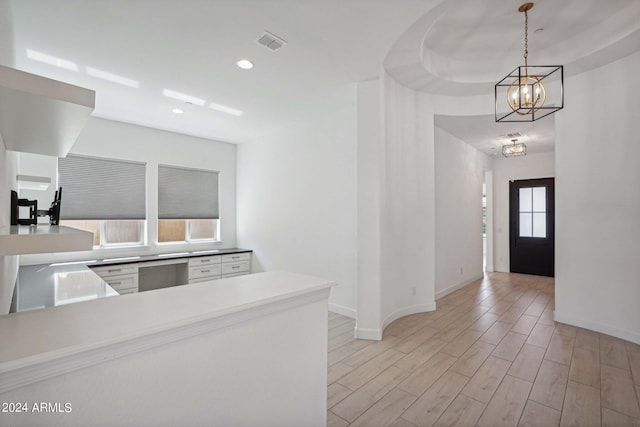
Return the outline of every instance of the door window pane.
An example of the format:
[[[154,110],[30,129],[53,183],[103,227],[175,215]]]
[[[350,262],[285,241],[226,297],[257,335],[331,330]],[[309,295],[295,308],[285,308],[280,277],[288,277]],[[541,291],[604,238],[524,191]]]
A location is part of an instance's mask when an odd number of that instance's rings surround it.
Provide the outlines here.
[[[546,187],[527,187],[519,189],[519,237],[528,237],[547,238],[546,227]]]
[[[524,213],[520,212],[520,222],[519,233],[520,237],[532,237],[533,230],[532,229],[532,213]]]
[[[519,188],[519,212],[532,212],[532,188]]]
[[[536,187],[531,190],[533,190],[532,199],[533,200],[532,207],[532,211],[537,212],[546,212],[546,187]]]
[[[533,237],[546,238],[546,213],[533,213],[533,230],[532,235]]]

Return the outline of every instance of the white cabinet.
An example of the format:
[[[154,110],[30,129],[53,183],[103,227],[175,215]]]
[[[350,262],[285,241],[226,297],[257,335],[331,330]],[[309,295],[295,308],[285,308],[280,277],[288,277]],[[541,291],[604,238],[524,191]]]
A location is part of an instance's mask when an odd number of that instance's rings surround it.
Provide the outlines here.
[[[202,281],[219,279],[221,272],[221,256],[208,256],[206,257],[199,257],[189,258],[189,283],[201,282]]]
[[[0,66],[0,133],[7,149],[20,152],[26,152],[59,157],[66,156],[88,120],[95,106],[95,92],[90,90],[4,66]]]
[[[121,295],[125,294],[138,292],[138,285],[139,281],[138,274],[139,271],[138,264],[121,264],[117,265],[110,265],[92,268],[92,270],[108,283],[113,288]]]
[[[189,258],[189,283],[194,283],[203,281],[242,275],[250,273],[250,253],[235,253],[230,254],[207,256]]]
[[[121,295],[123,294],[156,289],[189,283],[189,284],[248,274],[251,272],[251,252],[219,255],[196,256],[156,261],[143,261],[136,263],[103,265],[90,268]],[[176,269],[168,270],[172,267]]]

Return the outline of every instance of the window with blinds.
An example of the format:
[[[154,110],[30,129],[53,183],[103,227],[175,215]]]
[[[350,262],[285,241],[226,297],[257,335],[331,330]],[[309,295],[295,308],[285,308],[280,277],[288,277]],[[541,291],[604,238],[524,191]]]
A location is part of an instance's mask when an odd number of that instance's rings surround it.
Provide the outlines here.
[[[201,240],[217,240],[219,224],[219,173],[215,171],[187,168],[164,165],[158,165],[158,243],[168,243],[191,242]]]
[[[145,192],[146,182],[146,163],[75,155],[69,155],[58,160],[58,182],[63,191],[61,206],[61,224],[83,229],[94,233],[94,246],[135,245],[144,244],[145,236],[146,200]]]

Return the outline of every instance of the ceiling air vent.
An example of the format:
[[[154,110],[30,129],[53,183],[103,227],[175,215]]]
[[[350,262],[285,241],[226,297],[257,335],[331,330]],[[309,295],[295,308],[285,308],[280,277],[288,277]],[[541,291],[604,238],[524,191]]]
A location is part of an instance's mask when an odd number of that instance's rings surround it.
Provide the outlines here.
[[[272,51],[276,51],[288,43],[281,38],[267,31],[263,31],[265,32],[259,36],[256,40],[257,43],[267,48]]]
[[[509,133],[502,135],[501,134],[501,138],[507,139],[520,138],[524,136],[522,132],[512,132],[514,133]]]

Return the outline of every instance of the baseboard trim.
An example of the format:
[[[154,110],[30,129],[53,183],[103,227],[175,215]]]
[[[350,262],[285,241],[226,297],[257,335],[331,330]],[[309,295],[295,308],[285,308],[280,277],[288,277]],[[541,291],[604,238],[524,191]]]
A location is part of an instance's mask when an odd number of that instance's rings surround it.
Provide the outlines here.
[[[463,282],[453,285],[435,293],[435,298],[436,300],[441,298],[476,281],[484,278],[484,274],[480,275]]]
[[[391,323],[399,318],[414,314],[432,311],[436,311],[436,305],[435,301],[427,304],[422,304],[410,306],[396,311],[385,318],[382,324],[382,331]]]
[[[355,338],[360,339],[373,340],[378,341],[382,340],[382,329],[374,329],[360,328],[356,327],[355,332]]]
[[[556,310],[554,313],[554,320],[558,322],[564,323],[602,333],[632,342],[640,345],[640,332],[636,331],[632,331],[605,324],[584,319],[563,313]]]
[[[332,312],[346,316],[355,319],[357,313],[354,309],[336,304],[332,303],[328,303],[328,309],[331,313]]]

